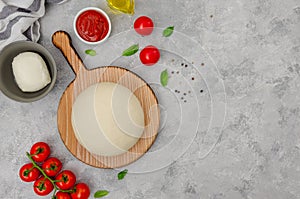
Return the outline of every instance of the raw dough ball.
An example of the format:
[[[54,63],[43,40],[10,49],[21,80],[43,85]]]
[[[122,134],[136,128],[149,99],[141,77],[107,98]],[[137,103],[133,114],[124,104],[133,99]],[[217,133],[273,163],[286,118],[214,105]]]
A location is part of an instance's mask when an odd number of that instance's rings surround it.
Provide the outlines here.
[[[140,103],[136,96],[127,88],[118,84],[105,82],[93,85],[86,89],[77,96],[72,108],[72,124],[76,138],[87,150],[94,154],[106,156],[112,156],[121,154],[127,151],[136,143],[141,136],[144,130],[144,113]]]
[[[34,92],[39,90],[43,88],[51,82],[51,80],[47,66],[45,62],[41,56],[39,54],[31,52],[23,52],[25,53],[21,53],[14,58],[12,63],[13,73],[18,86],[24,92]]]

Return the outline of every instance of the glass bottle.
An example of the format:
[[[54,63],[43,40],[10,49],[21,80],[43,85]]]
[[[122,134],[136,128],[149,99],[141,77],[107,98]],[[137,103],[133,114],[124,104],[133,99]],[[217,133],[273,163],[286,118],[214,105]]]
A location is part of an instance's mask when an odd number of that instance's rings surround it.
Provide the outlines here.
[[[133,15],[134,14],[134,10],[135,4],[134,0],[107,0],[108,5],[112,10],[124,13]]]

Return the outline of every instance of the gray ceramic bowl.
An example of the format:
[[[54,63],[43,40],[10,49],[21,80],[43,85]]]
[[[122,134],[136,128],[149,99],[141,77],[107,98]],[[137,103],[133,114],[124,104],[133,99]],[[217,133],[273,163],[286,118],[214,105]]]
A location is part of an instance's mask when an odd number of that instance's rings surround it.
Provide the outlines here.
[[[40,99],[47,95],[54,85],[56,80],[57,72],[56,65],[54,60],[52,56],[44,47],[39,44],[33,42],[27,41],[17,41],[6,46],[2,51],[0,55],[0,90],[8,97],[14,100],[21,102],[32,102]],[[13,58],[23,52],[34,52],[39,54],[43,58],[47,65],[51,79],[51,83],[42,89],[38,91],[34,92],[22,92],[15,81],[12,69],[12,64]]]

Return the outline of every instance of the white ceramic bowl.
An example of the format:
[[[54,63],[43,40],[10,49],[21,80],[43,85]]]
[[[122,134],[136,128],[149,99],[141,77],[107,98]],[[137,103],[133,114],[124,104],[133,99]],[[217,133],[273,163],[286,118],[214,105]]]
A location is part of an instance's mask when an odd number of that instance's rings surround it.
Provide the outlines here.
[[[110,19],[106,13],[102,10],[100,8],[94,7],[86,7],[78,12],[75,17],[73,22],[73,26],[76,36],[83,42],[87,44],[99,44],[105,41],[109,36],[111,32],[111,23]],[[89,10],[93,10],[96,11],[100,13],[106,18],[108,22],[109,28],[107,35],[102,39],[98,41],[94,42],[91,42],[86,40],[81,37],[77,31],[76,24],[78,17],[84,12]]]

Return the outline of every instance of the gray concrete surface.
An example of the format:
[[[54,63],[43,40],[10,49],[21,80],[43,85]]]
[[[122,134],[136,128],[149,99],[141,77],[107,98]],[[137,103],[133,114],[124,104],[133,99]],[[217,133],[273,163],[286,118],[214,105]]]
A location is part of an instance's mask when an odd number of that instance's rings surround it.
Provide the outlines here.
[[[40,198],[32,192],[32,184],[22,183],[18,177],[18,170],[27,160],[25,154],[36,141],[47,141],[52,149],[53,155],[61,159],[65,169],[72,169],[77,175],[79,180],[89,184],[92,194],[99,189],[107,189],[111,193],[105,198],[143,199],[169,198],[196,199],[300,199],[300,96],[299,92],[300,82],[300,2],[296,0],[239,0],[209,1],[149,0],[136,2],[136,12],[135,16],[117,15],[110,12],[104,0],[77,1],[71,0],[63,5],[48,5],[46,15],[41,21],[41,29],[42,37],[40,41],[54,56],[58,67],[58,78],[55,87],[49,95],[35,103],[21,103],[15,102],[0,94],[0,138],[1,142],[0,151],[1,184],[0,198],[14,199],[19,198]],[[63,144],[57,131],[56,112],[59,100],[65,88],[75,77],[62,55],[51,43],[51,35],[57,30],[67,30],[70,34],[74,45],[89,67],[113,63],[131,69],[142,76],[156,91],[163,108],[162,127],[159,136],[149,154],[128,167],[130,172],[121,182],[116,179],[117,170],[107,170],[94,168],[84,164],[73,157]],[[85,45],[75,37],[72,27],[72,20],[77,11],[88,6],[97,6],[107,11],[112,20],[113,28],[111,37],[106,44],[111,53],[100,46],[94,47]],[[122,49],[136,40],[164,46],[161,60],[157,67],[147,68],[140,65],[137,56],[130,58],[123,58],[118,56]],[[157,27],[173,25],[178,32],[167,40],[158,37],[159,31],[148,38],[140,38],[132,32],[124,33],[133,26],[133,21],[140,15],[147,15],[153,18]],[[166,67],[169,72],[174,71],[167,89],[159,88],[159,72]],[[105,58],[98,61],[89,57],[85,58],[84,51],[88,48],[96,48]],[[176,147],[164,148],[177,137],[182,138]],[[182,92],[192,90],[186,97],[186,103],[181,100]],[[159,151],[153,159],[147,159],[150,154]],[[188,70],[181,66],[182,62],[188,63]],[[181,95],[174,91],[180,89]],[[193,75],[196,81],[190,81]]]

